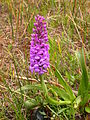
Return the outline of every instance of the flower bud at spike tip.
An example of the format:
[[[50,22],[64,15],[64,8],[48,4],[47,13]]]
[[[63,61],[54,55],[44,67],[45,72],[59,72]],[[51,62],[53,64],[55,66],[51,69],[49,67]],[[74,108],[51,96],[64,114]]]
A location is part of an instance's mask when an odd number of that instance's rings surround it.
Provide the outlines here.
[[[30,67],[31,73],[36,72],[34,73],[39,73],[39,75],[44,74],[46,71],[47,73],[47,68],[50,67],[49,62],[49,55],[48,51],[49,49],[49,45],[47,44],[48,40],[48,36],[46,26],[45,18],[42,16],[37,15],[36,17],[35,15],[35,18],[36,22],[34,24],[35,28],[33,28],[33,33],[31,34],[31,38],[30,53]]]

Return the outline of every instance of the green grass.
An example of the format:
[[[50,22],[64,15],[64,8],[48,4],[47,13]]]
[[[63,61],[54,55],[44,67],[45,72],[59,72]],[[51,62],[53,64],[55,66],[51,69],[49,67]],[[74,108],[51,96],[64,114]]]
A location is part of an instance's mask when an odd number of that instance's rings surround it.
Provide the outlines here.
[[[63,78],[69,85],[72,90],[77,93],[79,86],[81,78],[81,68],[77,59],[76,51],[81,50],[84,46],[84,55],[85,63],[87,67],[87,73],[90,73],[89,68],[89,58],[90,54],[89,47],[89,38],[90,16],[88,11],[89,9],[88,5],[90,1],[86,0],[82,1],[78,0],[79,1],[73,0],[75,1],[61,0],[62,1],[56,0],[35,0],[33,3],[33,0],[23,0],[25,1],[19,0],[20,1],[14,0],[13,2],[10,0],[1,0],[0,5],[1,9],[0,16],[0,37],[2,41],[3,47],[3,52],[0,47],[0,49],[2,56],[0,56],[1,63],[0,64],[0,120],[4,119],[7,120],[11,119],[20,120],[29,120],[29,115],[30,113],[25,106],[25,101],[31,101],[32,103],[28,105],[30,105],[33,111],[33,104],[35,101],[39,107],[43,106],[49,110],[52,118],[56,120],[60,119],[61,120],[65,120],[63,119],[70,120],[75,119],[75,114],[78,115],[87,114],[79,110],[79,108],[74,109],[73,105],[61,105],[63,106],[48,105],[46,100],[44,100],[44,94],[42,88],[40,91],[40,83],[38,79],[38,75],[32,75],[29,70],[30,60],[29,56],[30,47],[29,47],[31,36],[33,25],[35,21],[34,17],[38,14],[42,15],[45,17],[47,24],[48,35],[50,50],[49,49],[50,57],[50,64],[54,66],[59,71]],[[56,99],[64,100],[68,96],[65,91],[58,87],[56,88],[55,84],[59,84],[61,81],[58,82],[58,78],[51,67],[45,75],[46,84],[49,91],[50,96]],[[82,98],[84,94],[81,89]],[[65,93],[65,97],[60,97]],[[89,105],[88,100],[86,105],[90,106]],[[57,92],[61,89],[60,93]],[[19,91],[16,90],[19,89]],[[55,91],[52,90],[55,89]]]

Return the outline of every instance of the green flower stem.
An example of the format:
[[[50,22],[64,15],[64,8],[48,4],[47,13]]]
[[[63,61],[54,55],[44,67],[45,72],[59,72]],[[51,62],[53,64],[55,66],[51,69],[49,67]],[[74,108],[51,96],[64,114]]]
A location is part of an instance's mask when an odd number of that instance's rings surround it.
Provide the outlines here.
[[[71,103],[71,101],[60,101],[62,100],[59,101],[55,100],[48,95],[48,92],[47,87],[44,81],[43,76],[40,75],[40,77],[41,85],[45,95],[45,97],[50,104],[59,105],[66,105]]]
[[[48,92],[47,87],[44,81],[43,76],[44,75],[40,75],[40,79],[42,88],[46,96],[48,96]]]

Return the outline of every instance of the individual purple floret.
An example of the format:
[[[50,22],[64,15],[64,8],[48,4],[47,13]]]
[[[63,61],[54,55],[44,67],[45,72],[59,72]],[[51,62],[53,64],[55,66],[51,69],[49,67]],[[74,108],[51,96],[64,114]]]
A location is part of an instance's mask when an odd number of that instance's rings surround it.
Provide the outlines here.
[[[47,44],[48,38],[46,26],[46,22],[44,22],[45,18],[42,16],[37,15],[35,18],[36,22],[34,24],[35,28],[33,28],[33,34],[31,34],[31,39],[30,54],[30,69],[32,73],[35,72],[35,73],[39,73],[40,75],[46,72],[47,72],[47,68],[50,67],[49,62],[49,55],[48,51],[49,49],[49,45]]]

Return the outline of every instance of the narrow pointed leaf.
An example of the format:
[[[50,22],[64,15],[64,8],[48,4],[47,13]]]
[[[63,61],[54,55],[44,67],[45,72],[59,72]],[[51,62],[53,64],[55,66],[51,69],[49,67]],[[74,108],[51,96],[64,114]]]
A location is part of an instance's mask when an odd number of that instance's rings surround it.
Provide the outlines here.
[[[82,72],[82,79],[81,79],[79,88],[78,95],[81,95],[82,100],[81,104],[84,105],[85,105],[88,100],[88,87],[89,83],[87,69],[86,71],[86,66],[84,57],[84,53],[83,48],[81,54],[79,51],[78,56],[78,58],[81,66]]]
[[[63,86],[65,90],[69,95],[71,100],[74,100],[75,98],[75,96],[71,88],[64,79],[58,70],[54,67],[55,71],[55,74],[58,79],[59,83]]]
[[[23,91],[28,90],[30,90],[33,89],[31,90],[35,89],[39,90],[42,89],[40,84],[32,84],[34,85],[29,84],[31,85],[26,85],[21,87],[22,92]],[[15,90],[18,91],[20,91],[20,89]]]
[[[89,113],[90,113],[90,106],[86,106],[85,109],[86,112]]]
[[[64,99],[65,100],[69,100],[70,102],[70,96],[69,96],[67,92],[66,94],[66,91],[62,89],[55,86],[53,86],[54,91],[58,94],[59,97]]]

